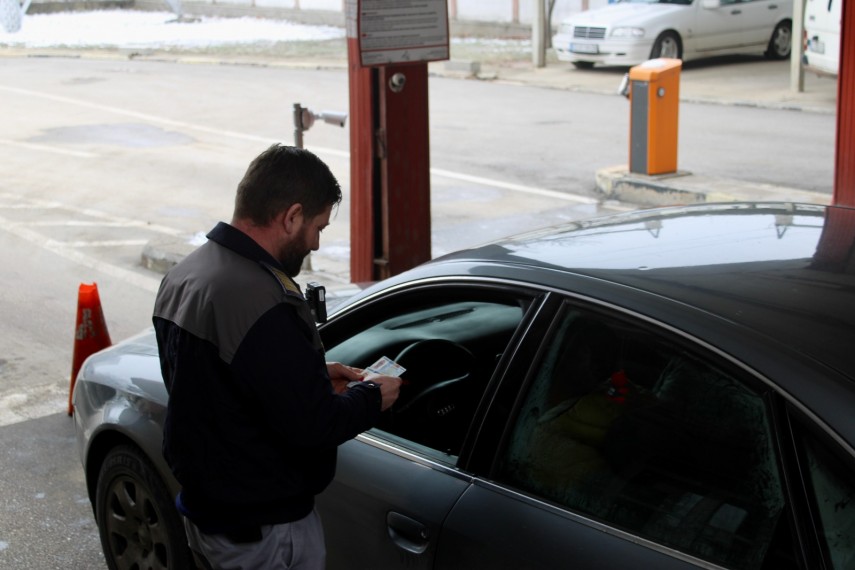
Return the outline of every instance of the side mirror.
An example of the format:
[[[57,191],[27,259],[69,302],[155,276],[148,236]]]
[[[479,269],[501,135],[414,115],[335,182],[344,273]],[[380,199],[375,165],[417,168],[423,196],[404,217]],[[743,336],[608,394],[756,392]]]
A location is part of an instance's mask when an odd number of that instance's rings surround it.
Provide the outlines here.
[[[701,0],[701,7],[707,9],[717,9],[722,5],[721,0]]]

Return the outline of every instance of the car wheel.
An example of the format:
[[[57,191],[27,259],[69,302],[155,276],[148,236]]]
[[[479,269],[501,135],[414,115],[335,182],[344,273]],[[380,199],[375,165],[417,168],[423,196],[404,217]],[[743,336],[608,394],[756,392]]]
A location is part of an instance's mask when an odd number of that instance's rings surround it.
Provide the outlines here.
[[[682,59],[682,44],[679,35],[672,31],[665,31],[656,38],[650,56],[651,59],[660,58],[665,58]]]
[[[790,21],[785,21],[778,24],[775,28],[770,39],[766,53],[766,56],[771,59],[785,59],[790,56],[792,43],[792,30]]]
[[[594,66],[594,62],[584,61],[578,61],[576,62],[572,62],[573,66],[577,68],[578,69],[592,69]]]
[[[140,569],[186,569],[195,568],[190,551],[187,545],[182,521],[167,490],[150,461],[136,448],[127,445],[117,447],[110,451],[102,464],[98,478],[96,494],[96,515],[102,546],[108,566],[114,570]]]

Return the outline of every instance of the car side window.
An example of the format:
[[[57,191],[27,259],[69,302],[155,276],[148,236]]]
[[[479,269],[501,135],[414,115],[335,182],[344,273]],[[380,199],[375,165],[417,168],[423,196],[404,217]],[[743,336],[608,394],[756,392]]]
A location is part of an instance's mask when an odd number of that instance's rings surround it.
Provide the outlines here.
[[[373,322],[350,334],[345,340],[327,349],[327,360],[364,368],[386,355],[407,369],[401,376],[403,383],[398,401],[384,414],[376,428],[400,443],[419,446],[418,450],[433,450],[444,456],[456,457],[460,452],[469,425],[498,361],[523,317],[525,302],[517,299],[470,298],[462,294],[451,300],[446,297],[433,300],[414,298],[385,309],[386,314]]]
[[[855,568],[855,472],[830,451],[819,439],[805,431],[800,438],[805,459],[810,498],[815,515],[817,531],[831,569],[848,569]]]
[[[759,568],[770,550],[785,504],[764,398],[725,371],[645,327],[567,307],[533,368],[530,386],[503,448],[495,478],[535,495],[644,538],[730,568]]]

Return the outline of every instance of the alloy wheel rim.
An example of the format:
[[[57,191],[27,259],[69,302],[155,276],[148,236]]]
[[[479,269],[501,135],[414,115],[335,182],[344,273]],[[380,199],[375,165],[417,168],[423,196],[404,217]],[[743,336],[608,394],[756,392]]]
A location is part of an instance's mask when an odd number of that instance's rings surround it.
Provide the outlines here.
[[[163,520],[150,493],[141,483],[130,477],[122,476],[115,479],[109,490],[105,515],[105,529],[111,554],[118,567],[130,569],[138,568],[165,569],[169,567],[168,546],[168,538]]]

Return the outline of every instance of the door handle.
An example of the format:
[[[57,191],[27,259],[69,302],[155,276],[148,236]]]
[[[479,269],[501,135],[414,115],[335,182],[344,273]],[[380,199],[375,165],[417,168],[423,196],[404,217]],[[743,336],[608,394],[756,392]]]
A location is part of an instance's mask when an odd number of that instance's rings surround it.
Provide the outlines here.
[[[402,514],[390,511],[387,515],[387,528],[389,536],[396,545],[409,552],[416,554],[421,554],[426,550],[429,543],[430,536],[430,532],[427,526],[413,519]]]
[[[771,4],[767,6],[767,9],[772,10],[776,10],[778,9],[778,5],[774,4]]]
[[[738,9],[735,9],[731,11],[732,16],[733,15],[738,15],[742,13],[742,11]]]

